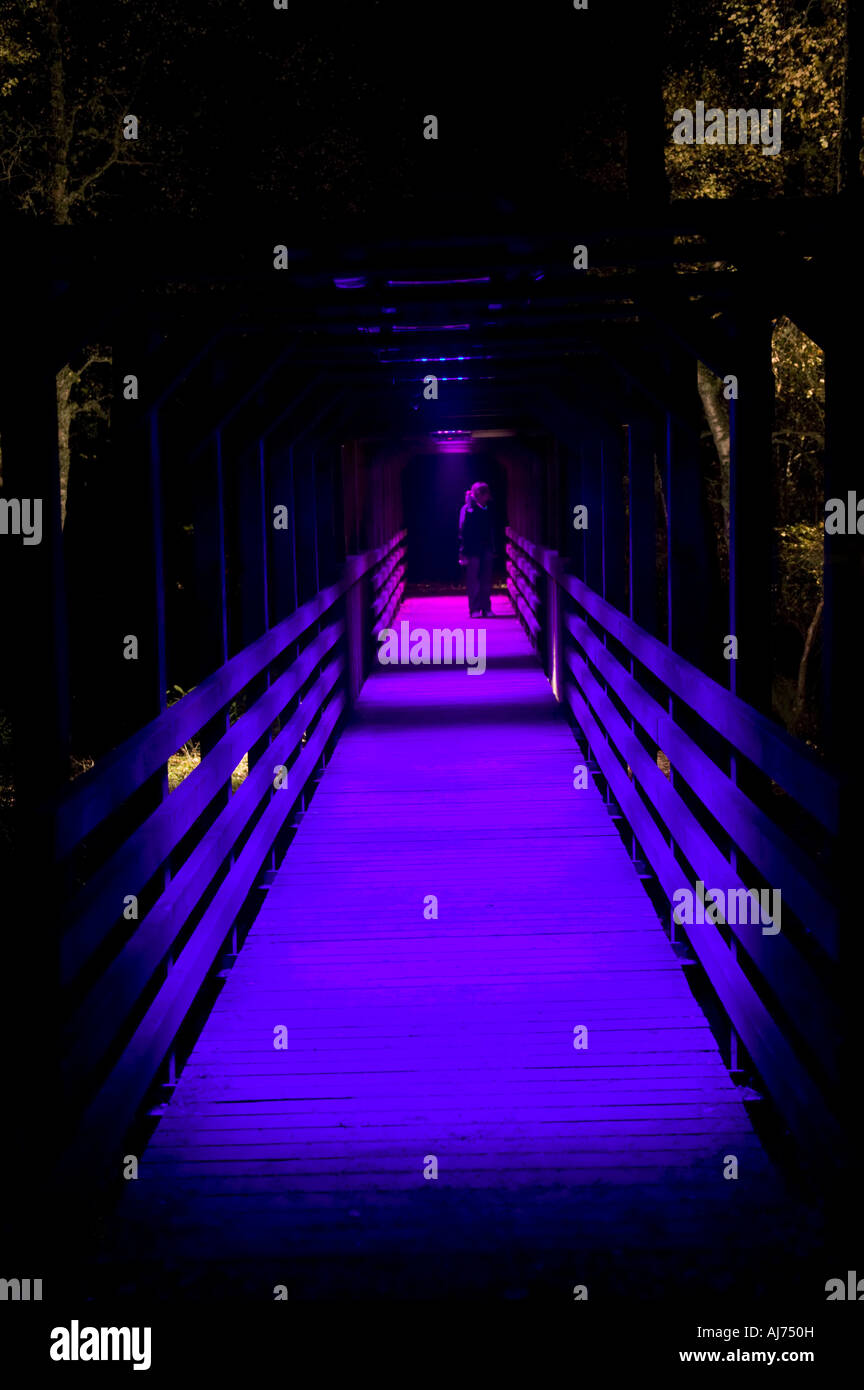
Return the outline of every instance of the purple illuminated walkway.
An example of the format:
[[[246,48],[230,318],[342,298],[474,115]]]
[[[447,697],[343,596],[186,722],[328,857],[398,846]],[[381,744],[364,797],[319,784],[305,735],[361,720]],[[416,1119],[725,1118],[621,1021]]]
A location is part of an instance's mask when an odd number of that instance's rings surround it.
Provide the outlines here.
[[[588,1276],[619,1288],[643,1278],[630,1255],[651,1256],[675,1280],[704,1265],[701,1251],[727,1239],[753,1249],[752,1213],[771,1190],[773,1176],[710,1032],[597,790],[572,786],[580,751],[506,599],[496,595],[496,616],[486,623],[489,669],[480,677],[459,668],[382,668],[373,674],[177,1087],[126,1197],[126,1222],[147,1245],[155,1268],[204,1267],[216,1292],[227,1261],[251,1290],[286,1281],[291,1295],[357,1288],[363,1257],[376,1257],[378,1278],[392,1256],[393,1282],[424,1288],[424,1255],[437,1252],[451,1284],[471,1286],[478,1252],[496,1251],[504,1296],[516,1296],[549,1261],[571,1285]],[[410,599],[399,613],[415,629],[465,625],[463,599]],[[740,1179],[723,1179],[724,1156],[738,1159]],[[587,1049],[574,1049],[574,1027],[587,1027]],[[287,1028],[287,1047],[274,1049],[274,1028]],[[437,897],[437,919],[423,915],[428,896]],[[437,1180],[423,1178],[431,1155],[438,1161]]]

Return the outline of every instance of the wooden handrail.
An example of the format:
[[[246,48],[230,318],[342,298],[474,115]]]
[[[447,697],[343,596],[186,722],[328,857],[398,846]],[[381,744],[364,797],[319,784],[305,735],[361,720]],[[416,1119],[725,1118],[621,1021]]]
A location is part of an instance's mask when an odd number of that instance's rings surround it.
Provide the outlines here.
[[[612,745],[625,756],[630,769],[666,825],[671,828],[675,841],[698,879],[727,891],[746,888],[744,884],[627,724],[585,665],[570,651],[565,658],[586,702]],[[836,1061],[836,1041],[829,1007],[820,995],[812,971],[783,931],[766,938],[758,926],[729,923],[729,929],[782,1001],[804,1035],[810,1038],[813,1046],[823,1049],[826,1068],[832,1069]],[[680,869],[678,887],[683,886],[684,874]]]
[[[745,888],[747,883],[630,725],[639,725],[648,744],[665,750],[679,778],[689,786],[747,862],[781,893],[784,904],[822,950],[827,968],[818,970],[801,949],[800,929],[763,936],[760,924],[686,924],[683,928],[728,1016],[791,1128],[810,1144],[830,1145],[837,1130],[819,1075],[831,1086],[837,1073],[839,1044],[828,977],[837,953],[837,913],[826,877],[805,846],[777,826],[699,743],[699,733],[685,728],[640,680],[628,657],[698,715],[712,733],[782,787],[828,832],[837,829],[838,782],[790,735],[658,641],[575,576],[566,574],[558,553],[532,543],[508,528],[508,589],[535,642],[546,620],[541,579],[570,597],[575,610],[560,613],[565,698],[590,745],[592,753],[668,899],[695,878],[725,891]],[[530,583],[539,602],[526,605],[522,593]],[[731,933],[742,959],[728,945],[723,933]],[[760,996],[766,985],[771,1006]],[[624,650],[607,645],[607,636]]]
[[[404,531],[373,551],[347,557],[342,577],[225,664],[180,701],[114,750],[64,796],[58,815],[58,840],[65,854],[111,814],[242,689],[310,630],[313,639],[223,734],[179,787],[160,803],[91,876],[72,902],[70,919],[61,940],[61,978],[66,988],[81,978],[122,917],[124,898],[151,882],[226,786],[243,753],[257,744],[312,678],[299,704],[164,886],[140,923],[76,1001],[66,1032],[63,1068],[68,1089],[88,1107],[70,1158],[99,1173],[138,1108],[208,975],[230,928],[285,820],[306,785],[349,703],[344,683],[352,653],[350,634],[340,613],[318,634],[313,630],[345,595],[370,575],[388,612],[400,600],[404,587]],[[274,786],[274,765],[288,768],[284,786]],[[172,966],[148,1004],[167,960]],[[206,906],[190,933],[187,923]]]
[[[295,798],[273,788],[272,759],[282,763],[296,748],[305,725],[309,724],[323,707],[345,665],[342,657],[319,678],[308,699],[269,747],[267,760],[255,765],[208,832],[164,890],[135,933],[79,1007],[69,1029],[73,1040],[63,1059],[67,1075],[76,1075],[93,1063],[116,1034],[134,1002],[179,935],[182,925],[203,897],[213,879],[231,853],[240,833],[265,795],[279,798],[287,814]],[[70,967],[70,952],[66,950],[62,961],[66,970]]]
[[[340,693],[328,708],[320,724],[290,772],[287,787],[273,797],[238,856],[217,898],[210,904],[109,1075],[87,1107],[72,1146],[62,1159],[85,1182],[93,1183],[114,1161],[114,1147],[131,1123],[155,1075],[211,969],[230,924],[254,884],[261,864],[290,807],[307,781],[345,706],[345,695]]]
[[[824,875],[795,842],[762,812],[613,656],[582,619],[568,614],[563,622],[606,682],[653,741],[665,751],[676,771],[710,805],[712,813],[751,862],[795,904],[796,913],[830,956],[836,956],[837,915]]]
[[[317,594],[221,666],[197,686],[106,755],[64,792],[58,802],[55,819],[56,853],[61,860],[104,819],[120,807],[138,787],[166,764],[171,755],[191,739],[254,678],[262,673],[283,651],[301,638],[337,602],[348,589],[389,555],[398,541],[398,537],[382,546],[351,559],[353,563],[339,581]]]
[[[814,755],[789,734],[648,633],[578,578],[564,573],[557,553],[532,544],[508,529],[511,540],[539,563],[542,569],[636,659],[711,726],[720,730],[724,739],[797,800],[799,804],[832,833],[837,831],[839,794],[837,780],[819,764]]]
[[[839,1126],[819,1089],[757,991],[713,924],[687,926],[687,935],[730,1022],[744,1042],[779,1109],[795,1133],[815,1151],[817,1145],[830,1154],[839,1133]],[[571,708],[622,811],[632,825],[638,825],[640,843],[664,892],[669,899],[680,886],[683,874],[677,860],[605,738],[579,688],[568,684],[565,689]]]
[[[64,984],[80,968],[122,912],[124,894],[137,892],[153,875],[212,800],[223,789],[242,756],[262,736],[316,668],[328,656],[337,640],[344,635],[344,623],[340,621],[327,628],[230,728],[170,796],[163,801],[96,872],[70,905],[70,922],[61,943],[61,976]]]

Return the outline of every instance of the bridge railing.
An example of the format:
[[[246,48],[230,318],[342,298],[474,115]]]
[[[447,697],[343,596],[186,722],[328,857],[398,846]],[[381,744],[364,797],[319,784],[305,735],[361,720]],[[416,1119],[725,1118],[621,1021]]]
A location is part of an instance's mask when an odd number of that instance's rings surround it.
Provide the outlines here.
[[[373,620],[372,636],[377,636],[378,632],[387,627],[398,608],[404,594],[406,570],[406,546],[399,542],[376,571],[372,580],[373,599],[371,605]]]
[[[516,610],[544,663],[557,697],[566,702],[614,799],[632,831],[634,856],[646,860],[675,913],[672,932],[686,936],[731,1024],[786,1124],[811,1153],[829,1151],[834,1139],[839,1047],[836,1025],[837,913],[826,874],[838,821],[838,784],[805,746],[640,627],[565,568],[560,556],[508,530],[507,559],[508,587]],[[779,925],[751,921],[743,891],[780,890],[765,901],[781,907]],[[694,908],[688,922],[685,889]]]
[[[68,1011],[64,1052],[65,1091],[79,1138],[63,1162],[74,1162],[75,1152],[92,1175],[112,1159],[169,1055],[188,1013],[229,943],[237,916],[295,808],[318,770],[342,717],[362,684],[375,625],[398,599],[404,571],[404,530],[378,549],[348,557],[342,577],[250,644],[99,762],[67,791],[55,812],[56,857],[73,886],[61,943],[62,985]],[[170,756],[215,723],[221,733],[182,782],[169,793],[164,773]],[[113,843],[112,847],[75,887],[72,867],[95,845]],[[231,723],[229,710],[252,682],[261,693]],[[248,773],[235,785],[231,777],[248,752]]]

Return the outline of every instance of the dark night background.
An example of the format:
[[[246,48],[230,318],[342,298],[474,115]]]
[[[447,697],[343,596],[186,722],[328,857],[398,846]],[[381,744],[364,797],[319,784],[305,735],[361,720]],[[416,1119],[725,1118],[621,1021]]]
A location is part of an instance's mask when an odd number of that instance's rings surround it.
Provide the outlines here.
[[[387,3],[295,5],[277,12],[268,0],[219,0],[194,8],[122,0],[99,12],[56,0],[4,0],[0,10],[0,49],[5,77],[0,93],[0,205],[9,213],[64,222],[189,219],[212,231],[227,222],[250,226],[274,216],[333,229],[360,218],[397,236],[410,224],[462,228],[526,214],[534,225],[576,215],[582,199],[780,193],[795,196],[824,192],[834,186],[838,147],[837,86],[844,45],[841,4],[774,0],[762,7],[674,0],[648,5],[609,0],[578,12],[565,0],[530,9],[442,3],[429,10]],[[785,103],[784,149],[778,160],[735,161],[734,187],[704,173],[700,158],[673,161],[667,190],[663,166],[664,122],[681,93],[732,96],[746,84],[747,104]],[[117,120],[131,111],[141,122],[139,141],[114,144]],[[440,120],[438,141],[422,139],[422,119],[431,112]],[[776,43],[776,29],[792,25],[793,39]]]

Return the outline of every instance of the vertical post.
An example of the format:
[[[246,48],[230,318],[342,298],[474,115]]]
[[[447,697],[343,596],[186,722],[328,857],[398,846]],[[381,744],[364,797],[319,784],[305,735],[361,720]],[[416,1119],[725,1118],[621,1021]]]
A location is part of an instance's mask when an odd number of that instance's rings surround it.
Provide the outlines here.
[[[738,638],[738,656],[731,674],[733,692],[762,712],[771,712],[772,663],[771,658],[771,587],[774,546],[773,526],[772,437],[774,384],[771,357],[771,325],[767,318],[749,318],[739,321],[735,360],[738,398],[730,401],[729,631]]]
[[[628,518],[629,561],[628,574],[628,608],[630,618],[651,635],[657,636],[656,504],[655,487],[655,458],[657,446],[657,433],[654,421],[641,415],[632,418],[627,428]],[[640,850],[634,830],[630,851],[635,862]],[[631,657],[629,661],[630,675],[638,680],[636,661]],[[636,731],[636,720],[630,717],[630,728]]]
[[[158,411],[154,408],[148,412],[147,422],[149,475],[151,505],[150,512],[150,531],[153,561],[154,653],[155,673],[158,691],[157,702],[157,712],[164,710],[167,702],[167,663],[166,640],[164,530],[162,488],[160,423]]]
[[[668,643],[676,652],[704,670],[709,655],[706,637],[708,587],[703,525],[700,464],[697,440],[686,425],[671,413],[666,413],[665,483],[668,517],[667,550],[667,587]]]
[[[0,532],[0,564],[8,623],[3,645],[1,705],[10,717],[16,802],[9,870],[13,881],[3,880],[7,903],[19,905],[5,920],[3,969],[9,984],[3,1015],[6,1073],[3,1104],[10,1119],[3,1148],[5,1191],[13,1195],[2,1215],[2,1247],[8,1268],[48,1279],[56,1277],[57,1229],[64,1216],[49,1169],[57,1147],[57,1111],[45,1098],[61,1096],[56,1026],[59,994],[56,935],[63,918],[62,886],[54,868],[54,798],[69,776],[69,715],[55,365],[46,349],[45,327],[52,322],[50,297],[41,270],[25,258],[13,269],[25,288],[26,317],[12,317],[7,329],[15,350],[3,370],[1,411],[3,528]],[[16,303],[13,285],[8,285],[9,305]]]
[[[333,446],[329,441],[315,450],[316,516],[316,533],[318,540],[318,584],[322,589],[335,581],[337,564],[334,481],[333,474]]]
[[[293,454],[289,442],[272,436],[268,440],[268,507],[270,551],[270,606],[269,621],[272,626],[294,611],[298,603],[295,539],[295,511]],[[285,508],[279,514],[280,526],[273,525],[275,508]]]
[[[228,655],[224,487],[221,432],[217,431],[196,460],[194,531],[196,585],[197,591],[196,618],[199,680],[222,666]],[[229,713],[227,708],[212,719],[200,733],[202,758],[229,729]],[[226,785],[219,797],[214,798],[213,815],[227,804],[231,791]]]
[[[239,620],[236,645],[240,650],[262,635],[268,625],[265,498],[261,441],[257,437],[242,445],[237,458],[233,481],[234,504],[236,523],[236,551],[238,563]]]
[[[737,396],[730,400],[729,552],[729,634],[737,637],[737,659],[729,661],[729,689],[764,714],[772,711],[772,623],[771,590],[774,549],[774,509],[772,451],[774,384],[771,351],[771,323],[767,316],[741,316],[736,325],[735,374],[737,378]],[[729,760],[730,783],[747,787],[749,780],[733,752]],[[730,1022],[730,1070],[738,1066],[738,1037]],[[737,871],[737,849],[731,844],[727,847],[731,870]],[[738,954],[734,940],[730,945],[733,958]]]
[[[8,653],[14,736],[16,804],[26,827],[32,814],[49,817],[40,829],[41,854],[50,858],[52,847],[48,801],[69,778],[69,705],[67,624],[60,504],[56,382],[50,359],[34,346],[19,348],[26,365],[10,364],[2,413],[2,489],[5,523],[0,534],[0,549],[16,649]]]
[[[115,345],[113,362],[114,384],[111,421],[114,466],[113,525],[105,539],[104,567],[112,582],[106,586],[106,597],[112,609],[112,626],[105,632],[109,647],[107,663],[112,673],[114,721],[111,741],[116,744],[156,716],[165,706],[165,618],[162,525],[161,470],[158,412],[145,410],[131,394],[133,387],[128,378],[137,377],[137,391],[143,396],[147,390],[148,357],[146,335],[142,332],[129,335]],[[137,640],[137,659],[130,659],[130,637]],[[159,788],[157,799],[161,796],[165,777],[157,773]]]
[[[547,672],[556,701],[562,702],[565,676],[561,592],[557,576],[563,568],[562,557],[556,552],[549,552],[550,572],[546,579],[547,659]]]
[[[582,505],[587,506],[587,526],[584,531],[583,570],[584,581],[598,594],[603,594],[603,524],[602,447],[600,436],[596,428],[588,428],[580,444],[581,488]]]
[[[576,529],[574,523],[576,519],[576,508],[583,503],[581,492],[581,473],[579,451],[576,446],[568,442],[562,445],[559,454],[566,481],[566,514],[565,518],[566,540],[566,553],[573,573],[579,578],[584,580],[584,532]]]
[[[295,514],[295,541],[297,560],[298,600],[301,605],[319,590],[317,547],[317,513],[315,483],[315,463],[313,451],[308,444],[294,446]]]
[[[843,1042],[837,1092],[843,1109],[844,1130],[850,1138],[850,1150],[838,1156],[844,1180],[837,1188],[838,1221],[848,1223],[850,1212],[859,1210],[855,1189],[857,1161],[851,1142],[855,1127],[860,1065],[858,1038],[860,1023],[860,986],[864,967],[860,915],[860,823],[864,753],[860,732],[860,644],[861,616],[864,611],[864,532],[864,520],[856,512],[864,498],[860,452],[857,446],[860,387],[855,356],[845,344],[827,347],[825,363],[825,423],[826,427],[825,498],[843,500],[845,525],[836,535],[825,532],[823,634],[824,727],[827,760],[839,783],[839,822],[832,875],[838,904],[841,1026]]]
[[[353,580],[345,595],[346,644],[347,652],[347,672],[346,683],[349,701],[353,705],[359,694],[364,678],[364,655],[367,643],[365,594],[367,586],[361,571],[362,557],[355,555],[348,555],[345,562],[345,577]]]
[[[255,427],[249,439],[250,421],[246,418],[246,438],[240,442],[234,477],[234,500],[237,529],[236,537],[239,590],[239,619],[237,635],[237,649],[243,649],[261,636],[268,628],[267,533],[263,444]],[[266,732],[247,751],[250,770],[267,747],[269,736]],[[250,695],[256,699],[269,686],[269,670],[252,682]]]
[[[205,447],[196,464],[194,532],[196,562],[198,663],[199,679],[211,673],[224,663],[228,655],[224,489],[221,433],[217,432]]]
[[[710,621],[708,573],[702,510],[702,480],[697,438],[685,420],[667,410],[665,424],[665,486],[667,510],[667,637],[669,647],[704,671],[710,659],[709,625]],[[668,711],[671,718],[686,729],[688,714],[685,704],[669,693]],[[679,784],[673,765],[669,779],[692,809],[696,809],[684,783]],[[671,847],[675,841],[671,833],[667,836]]]
[[[158,410],[154,408],[148,411],[146,420],[148,473],[150,502],[149,518],[152,555],[152,583],[151,600],[153,612],[152,623],[154,673],[157,688],[155,713],[161,713],[167,706],[167,661],[163,501],[162,490],[160,423]],[[154,802],[164,800],[168,794],[168,765],[154,778],[152,794]],[[163,883],[167,884],[172,872],[170,859],[163,865],[162,876]]]
[[[628,427],[627,446],[629,489],[629,616],[652,636],[657,634],[657,592],[654,459],[656,447],[656,438],[652,424],[645,417],[634,419]]]
[[[618,430],[605,429],[601,441],[602,537],[602,555],[603,597],[623,612],[627,605],[627,587],[625,573],[625,555],[626,536],[623,485],[623,440]]]

